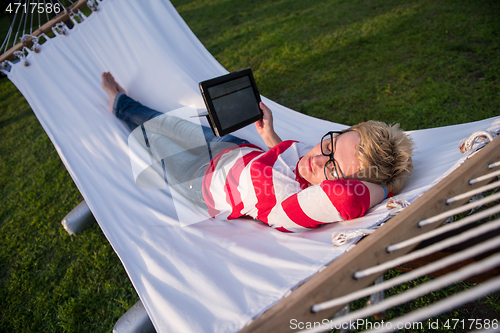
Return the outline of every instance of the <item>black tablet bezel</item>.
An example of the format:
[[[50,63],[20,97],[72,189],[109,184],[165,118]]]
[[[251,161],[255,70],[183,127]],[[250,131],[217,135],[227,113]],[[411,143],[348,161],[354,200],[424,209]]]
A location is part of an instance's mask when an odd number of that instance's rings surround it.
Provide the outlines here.
[[[200,82],[199,87],[205,103],[208,113],[209,122],[213,132],[216,136],[221,137],[235,131],[263,118],[263,113],[259,105],[261,101],[260,96],[251,69],[247,68],[242,70]],[[256,98],[260,115],[255,116],[235,125],[223,130],[216,112],[211,98],[208,92],[208,88],[233,80],[246,76],[248,76],[250,80],[253,92]]]

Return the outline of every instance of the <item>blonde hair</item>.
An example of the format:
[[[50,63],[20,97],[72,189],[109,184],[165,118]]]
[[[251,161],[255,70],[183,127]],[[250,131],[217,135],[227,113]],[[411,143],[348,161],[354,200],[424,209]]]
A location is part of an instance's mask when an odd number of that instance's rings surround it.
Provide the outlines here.
[[[357,156],[360,162],[360,169],[358,174],[361,179],[387,187],[387,190],[396,193],[401,190],[406,180],[413,170],[412,158],[414,146],[413,140],[400,129],[399,124],[391,125],[377,121],[368,121],[352,126],[349,130],[357,132],[360,136],[360,144],[357,148]]]

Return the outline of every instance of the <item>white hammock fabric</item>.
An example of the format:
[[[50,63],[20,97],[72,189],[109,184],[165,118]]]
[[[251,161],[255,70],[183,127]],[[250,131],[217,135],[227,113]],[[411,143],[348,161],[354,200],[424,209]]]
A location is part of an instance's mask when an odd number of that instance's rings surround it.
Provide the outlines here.
[[[308,233],[298,234],[281,233],[256,221],[242,219],[229,222],[208,219],[190,203],[174,206],[169,190],[149,190],[140,188],[135,184],[128,153],[127,139],[129,134],[128,127],[110,113],[107,96],[100,87],[100,74],[109,70],[131,97],[154,109],[165,112],[190,105],[205,109],[198,88],[198,82],[227,72],[209,53],[193,34],[169,2],[162,0],[106,0],[100,4],[99,11],[78,24],[64,36],[53,38],[40,46],[40,53],[27,55],[28,67],[16,63],[8,76],[26,98],[48,135],[107,238],[120,258],[155,327],[158,332],[233,332],[240,329],[354,244],[354,239],[339,247],[332,246],[331,235],[333,231],[372,227],[390,214],[384,203],[372,209],[368,215],[354,221],[329,225]],[[500,118],[494,118],[474,123],[410,132],[418,147],[414,159],[415,171],[401,196],[411,202],[463,162],[464,158],[457,148],[460,140],[477,130],[500,128]],[[325,132],[347,127],[300,114],[264,98],[267,105],[273,110],[277,133],[284,139],[295,139],[314,145]],[[261,146],[265,146],[252,125],[235,134]],[[180,216],[203,221],[184,227],[177,220]]]

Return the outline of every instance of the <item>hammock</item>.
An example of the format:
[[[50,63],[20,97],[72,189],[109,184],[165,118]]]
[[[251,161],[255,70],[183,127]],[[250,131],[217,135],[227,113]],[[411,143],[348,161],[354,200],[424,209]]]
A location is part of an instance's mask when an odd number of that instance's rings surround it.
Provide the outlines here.
[[[156,110],[167,112],[191,105],[200,110],[204,109],[197,82],[227,73],[196,38],[170,3],[165,1],[108,0],[100,2],[97,13],[85,18],[62,36],[50,39],[40,46],[40,53],[31,52],[17,64],[10,63],[9,78],[24,95],[52,142],[107,238],[122,262],[157,331],[162,332],[232,332],[240,330],[298,286],[352,247],[360,237],[355,237],[337,248],[331,245],[331,232],[373,227],[389,216],[385,201],[371,210],[368,215],[353,221],[329,225],[308,233],[288,234],[274,230],[257,221],[241,219],[228,222],[209,218],[188,202],[173,201],[170,189],[151,190],[140,188],[135,184],[128,154],[128,127],[110,113],[107,97],[100,87],[100,73],[110,71],[131,97]],[[415,172],[399,197],[411,202],[463,163],[466,158],[457,149],[458,142],[476,130],[495,130],[500,127],[500,117],[472,123],[410,132],[417,146],[414,159]],[[264,98],[264,102],[273,110],[277,133],[284,139],[292,139],[315,145],[320,138],[306,133],[325,133],[331,130],[341,130],[347,126],[305,116]],[[236,135],[265,148],[255,129],[251,126],[237,131]],[[197,221],[185,227],[181,221]]]

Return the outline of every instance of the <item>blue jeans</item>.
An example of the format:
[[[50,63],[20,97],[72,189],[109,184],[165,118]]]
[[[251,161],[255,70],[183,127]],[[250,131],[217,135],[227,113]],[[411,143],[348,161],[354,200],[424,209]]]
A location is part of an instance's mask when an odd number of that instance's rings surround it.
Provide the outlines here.
[[[113,114],[127,123],[131,131],[141,126],[146,144],[151,153],[158,157],[169,186],[173,187],[180,193],[200,206],[206,208],[202,193],[203,177],[211,159],[221,151],[231,146],[249,143],[245,140],[232,135],[227,135],[223,137],[218,137],[213,134],[211,128],[193,123],[189,121],[153,110],[121,93],[116,96],[113,107]]]

